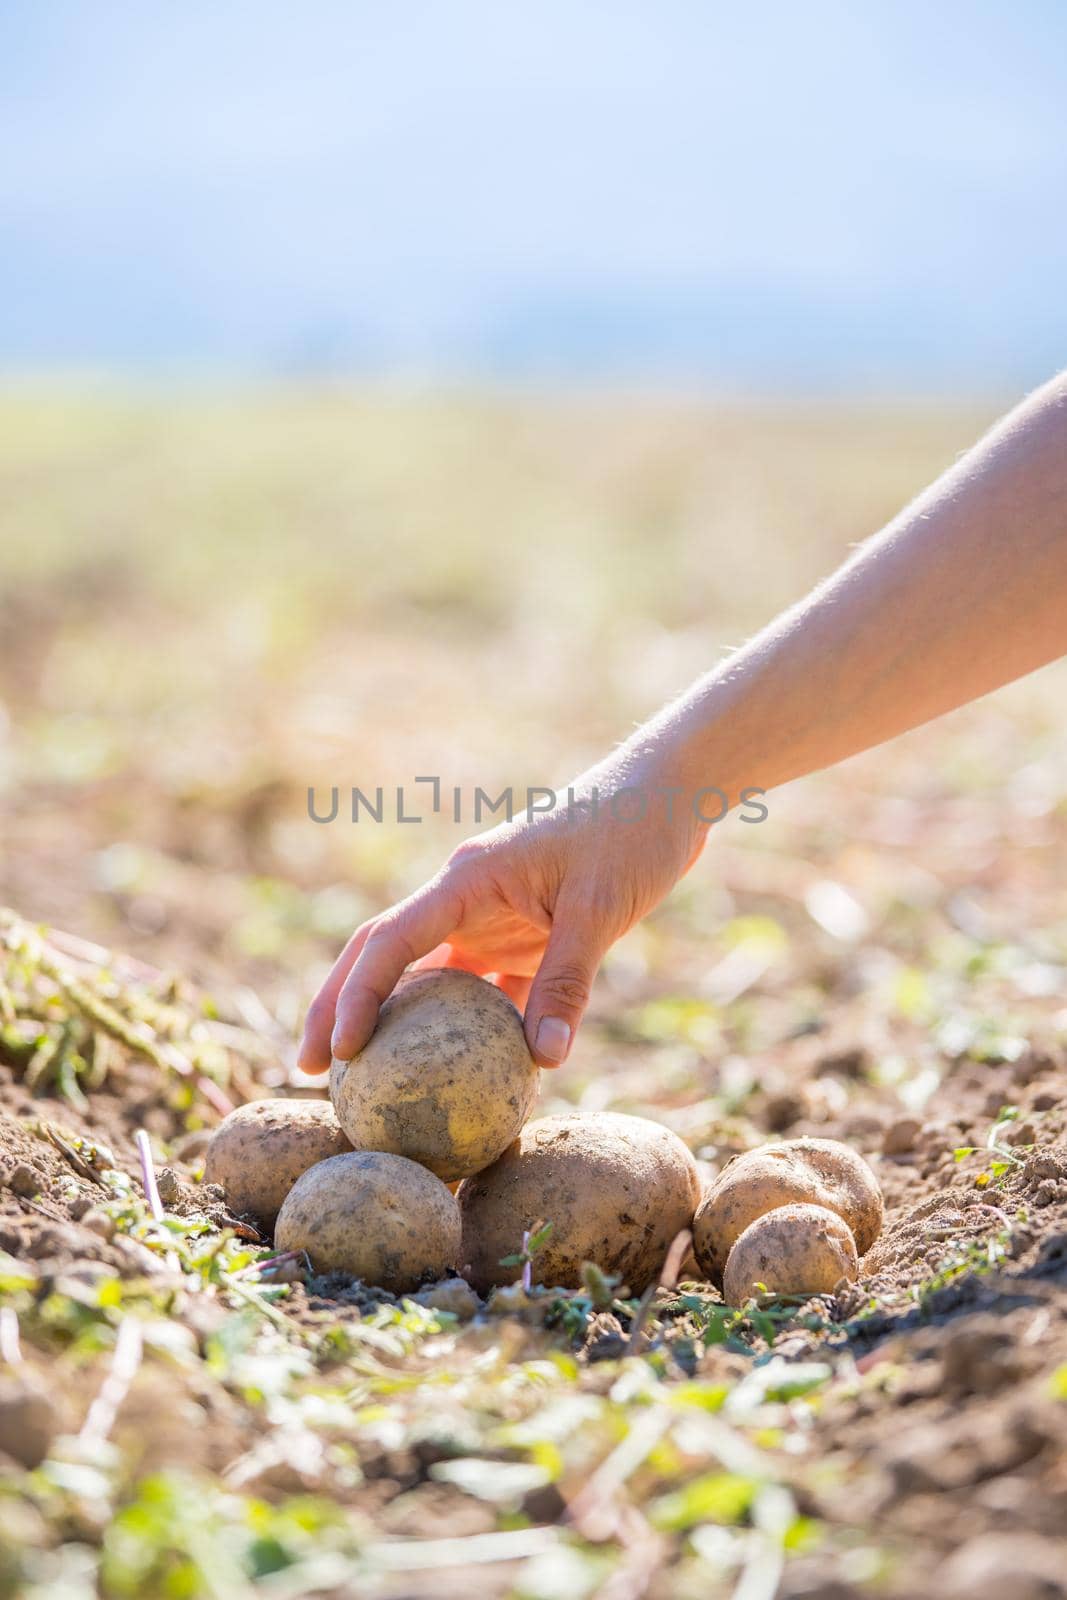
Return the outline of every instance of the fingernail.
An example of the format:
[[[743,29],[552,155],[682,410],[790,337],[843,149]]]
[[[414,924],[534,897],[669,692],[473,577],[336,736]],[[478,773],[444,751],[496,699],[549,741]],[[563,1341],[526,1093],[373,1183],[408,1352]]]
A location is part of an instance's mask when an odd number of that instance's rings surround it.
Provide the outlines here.
[[[535,1048],[538,1054],[553,1062],[561,1062],[565,1059],[569,1049],[571,1037],[571,1027],[561,1018],[548,1016],[541,1019],[536,1033]]]
[[[351,1051],[345,1052],[340,1048],[343,1041],[340,1032],[335,1032],[331,1040],[331,1055],[332,1061],[341,1061],[346,1063],[351,1060]]]

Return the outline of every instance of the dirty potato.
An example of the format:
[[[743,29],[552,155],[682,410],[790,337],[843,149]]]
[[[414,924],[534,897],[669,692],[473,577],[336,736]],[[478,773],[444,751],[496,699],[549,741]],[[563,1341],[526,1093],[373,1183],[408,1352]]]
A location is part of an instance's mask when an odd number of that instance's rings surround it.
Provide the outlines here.
[[[499,988],[472,974],[453,968],[412,974],[382,1006],[376,1030],[363,1050],[350,1062],[334,1062],[330,1076],[330,1091],[339,1121],[354,1148],[398,1153],[418,1162],[446,1182],[462,1179],[489,1165],[516,1137],[536,1102],[540,1073],[528,1050],[519,1013]]]
[[[819,1205],[839,1215],[848,1224],[860,1255],[864,1254],[882,1229],[883,1201],[872,1169],[854,1150],[836,1140],[798,1139],[756,1149],[733,1158],[707,1190],[694,1221],[694,1250],[702,1272],[712,1281],[720,1284],[729,1250],[748,1225],[771,1210],[793,1203]]]
[[[251,1217],[269,1231],[288,1192],[299,1177],[312,1165],[351,1148],[328,1100],[273,1098],[248,1103],[229,1114],[214,1132],[206,1153],[204,1181],[222,1186],[228,1206],[235,1215]]]
[[[280,1211],[274,1233],[278,1250],[305,1250],[316,1273],[342,1271],[389,1292],[404,1293],[441,1279],[460,1264],[461,1225],[457,1202],[442,1182],[419,1164],[395,1154],[355,1151],[332,1157],[307,1170],[294,1185]]]
[[[579,1287],[582,1262],[593,1261],[603,1272],[614,1274],[635,1293],[641,1293],[660,1271],[670,1244],[679,1231],[690,1226],[701,1188],[693,1157],[681,1140],[662,1125],[639,1117],[607,1113],[554,1115],[528,1123],[518,1138],[488,1169],[464,1181],[458,1195],[463,1222],[463,1259],[470,1269],[470,1281],[479,1292],[517,1280],[522,1268],[499,1264],[522,1249],[523,1232],[550,1221],[553,1229],[532,1260],[533,1281],[546,1285]]]
[[[817,1205],[792,1203],[765,1213],[747,1226],[734,1243],[727,1258],[723,1278],[723,1298],[728,1305],[740,1306],[759,1293],[761,1288],[775,1295],[830,1294],[842,1280],[855,1281],[858,1271],[857,1245],[847,1224],[837,1213]]]

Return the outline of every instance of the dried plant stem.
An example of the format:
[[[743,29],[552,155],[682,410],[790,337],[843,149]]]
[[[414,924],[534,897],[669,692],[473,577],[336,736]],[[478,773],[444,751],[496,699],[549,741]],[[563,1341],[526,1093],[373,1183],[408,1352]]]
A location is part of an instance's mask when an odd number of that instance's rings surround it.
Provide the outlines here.
[[[7,927],[17,934],[21,947],[29,956],[37,970],[54,983],[69,1003],[86,1018],[94,1028],[116,1040],[132,1052],[149,1060],[164,1074],[170,1071],[193,1079],[199,1092],[220,1115],[224,1116],[234,1109],[233,1103],[211,1079],[197,1072],[193,1063],[173,1043],[153,1037],[146,1024],[132,1023],[59,960],[39,934],[7,908],[0,908],[0,926]]]
[[[14,1024],[18,1018],[12,994],[4,979],[0,976],[0,1022],[7,1024]]]
[[[635,1471],[639,1468],[670,1426],[673,1413],[665,1406],[654,1406],[639,1417],[616,1447],[600,1464],[570,1504],[566,1518],[582,1536],[596,1542],[613,1536],[619,1508],[615,1502],[615,1497]]]
[[[297,1319],[287,1315],[257,1293],[252,1288],[236,1281],[236,1274],[230,1274],[225,1285],[225,1291],[233,1294],[239,1299],[252,1306],[276,1326],[290,1334],[295,1333],[303,1338],[304,1331]]]
[[[658,1289],[658,1283],[653,1281],[646,1289],[640,1299],[633,1317],[625,1352],[628,1357],[638,1352],[645,1325],[655,1296]]]
[[[68,958],[93,970],[110,970],[116,973],[121,972],[138,981],[149,983],[161,981],[165,976],[162,971],[122,952],[109,950],[80,936],[49,926],[48,942]]]
[[[2,1306],[0,1310],[0,1359],[12,1366],[21,1364],[23,1359],[21,1349],[18,1318],[13,1306]]]
[[[107,1439],[141,1362],[143,1344],[140,1323],[132,1317],[126,1317],[119,1325],[111,1366],[102,1386],[90,1408],[80,1434],[81,1442],[98,1443]]]
[[[639,1302],[632,1322],[626,1349],[626,1355],[633,1355],[638,1352],[645,1325],[659,1287],[671,1288],[675,1286],[680,1269],[692,1241],[691,1230],[685,1229],[676,1235],[668,1251],[660,1274],[647,1287]]]
[[[675,1237],[668,1251],[663,1268],[659,1276],[659,1286],[665,1289],[672,1289],[676,1287],[681,1267],[692,1244],[692,1231],[684,1228]]]
[[[110,1191],[106,1182],[101,1175],[64,1140],[52,1124],[45,1122],[41,1126],[46,1137],[64,1157],[79,1176],[103,1189],[110,1195]]]
[[[303,1261],[308,1271],[311,1272],[311,1264],[306,1250],[298,1249],[280,1253],[263,1260],[250,1263],[229,1275],[230,1280],[247,1277],[257,1273],[262,1274],[269,1272],[282,1265],[297,1261]]]
[[[559,1530],[553,1527],[528,1527],[437,1539],[400,1539],[368,1545],[365,1553],[373,1563],[391,1572],[427,1570],[441,1568],[458,1568],[523,1560],[552,1548],[561,1541]]]
[[[135,1136],[135,1141],[140,1161],[144,1193],[154,1220],[161,1223],[164,1219],[165,1213],[159,1194],[148,1135],[145,1129],[137,1129]]]
[[[622,1560],[596,1592],[594,1600],[644,1600],[663,1564],[665,1552],[663,1538],[654,1532],[645,1518],[634,1505],[619,1507],[616,1534],[623,1548]]]

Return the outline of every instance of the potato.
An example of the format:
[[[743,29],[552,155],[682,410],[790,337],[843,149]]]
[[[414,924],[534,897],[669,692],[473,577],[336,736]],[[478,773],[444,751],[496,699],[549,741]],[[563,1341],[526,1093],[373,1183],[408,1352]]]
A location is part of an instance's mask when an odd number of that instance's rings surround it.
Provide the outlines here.
[[[864,1254],[882,1229],[883,1203],[876,1179],[868,1164],[848,1146],[834,1140],[798,1139],[755,1149],[732,1159],[709,1188],[694,1218],[694,1247],[701,1270],[712,1282],[719,1283],[731,1247],[748,1225],[767,1212],[792,1202],[822,1206],[842,1217],[852,1231],[859,1254]]]
[[[841,1280],[855,1281],[858,1271],[857,1247],[849,1227],[837,1213],[819,1205],[791,1203],[765,1213],[746,1227],[730,1249],[723,1276],[723,1298],[728,1305],[740,1306],[757,1293],[758,1284],[773,1294],[831,1294]]]
[[[457,1202],[442,1182],[422,1166],[396,1154],[358,1151],[333,1156],[308,1169],[295,1183],[278,1214],[274,1243],[279,1250],[306,1250],[316,1273],[341,1271],[394,1293],[408,1292],[425,1283],[436,1282],[460,1264],[461,1226]]]
[[[334,1062],[330,1076],[330,1093],[341,1125],[354,1148],[390,1152],[416,1160],[446,1182],[464,1178],[489,1165],[517,1136],[537,1100],[540,1073],[528,1050],[519,1013],[499,988],[476,976],[453,968],[412,974],[382,1006],[376,1030],[363,1050],[350,1063]]]
[[[615,1274],[637,1294],[658,1275],[675,1234],[690,1225],[701,1189],[695,1162],[683,1142],[662,1125],[637,1117],[607,1113],[553,1115],[528,1123],[516,1141],[488,1169],[464,1181],[458,1196],[463,1222],[463,1259],[470,1269],[470,1281],[479,1292],[516,1281],[522,1268],[500,1266],[501,1259],[521,1251],[524,1231],[551,1220],[552,1231],[533,1259],[532,1278],[543,1285],[579,1287],[582,1261],[590,1260],[607,1273]]]
[[[231,1212],[250,1216],[269,1231],[288,1192],[301,1174],[314,1164],[351,1148],[328,1100],[273,1098],[252,1102],[236,1109],[225,1118],[213,1135],[206,1153],[204,1181],[222,1186]]]

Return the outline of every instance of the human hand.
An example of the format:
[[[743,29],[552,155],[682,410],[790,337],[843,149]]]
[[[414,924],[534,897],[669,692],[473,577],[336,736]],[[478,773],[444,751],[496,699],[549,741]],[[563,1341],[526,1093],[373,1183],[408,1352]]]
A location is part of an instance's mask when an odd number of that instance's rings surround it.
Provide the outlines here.
[[[416,892],[355,930],[309,1009],[298,1064],[310,1074],[327,1070],[332,1058],[350,1060],[372,1034],[379,1009],[407,967],[456,966],[493,980],[523,1009],[528,1048],[542,1067],[555,1067],[565,1061],[589,999],[594,976],[608,947],[662,900],[700,853],[708,828],[677,795],[668,750],[646,741],[638,751],[624,748],[571,786],[578,805],[501,825],[460,845],[438,874]],[[621,794],[617,809],[609,801],[623,789],[639,791],[646,801],[643,815],[629,814]],[[599,799],[595,810],[588,801],[595,788]]]

